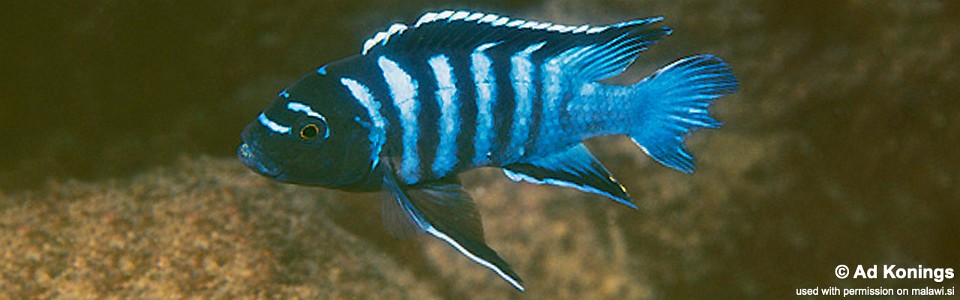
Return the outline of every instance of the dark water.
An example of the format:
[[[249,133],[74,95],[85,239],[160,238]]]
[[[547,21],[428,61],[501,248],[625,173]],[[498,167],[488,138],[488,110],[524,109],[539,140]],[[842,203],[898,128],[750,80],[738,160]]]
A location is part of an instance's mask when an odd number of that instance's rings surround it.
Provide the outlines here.
[[[446,6],[435,3],[398,1],[378,2],[302,1],[279,4],[245,0],[231,3],[158,1],[86,1],[78,3],[50,2],[5,4],[3,15],[6,45],[0,57],[6,70],[0,88],[4,95],[0,118],[5,131],[2,137],[2,187],[15,189],[34,187],[52,177],[103,178],[126,174],[171,161],[179,155],[203,153],[222,156],[230,155],[238,142],[238,131],[277,90],[317,65],[355,53],[366,36],[381,29],[382,25],[416,18],[424,10]],[[536,3],[505,5],[506,1],[492,1],[481,4],[453,6],[498,11],[519,11]]]
[[[424,11],[450,7],[499,12],[506,15],[554,21],[602,23],[663,14],[675,33],[646,54],[644,63],[659,65],[693,53],[717,53],[733,66],[743,85],[738,95],[720,100],[713,112],[728,125],[692,141],[694,151],[704,162],[697,177],[670,176],[664,181],[628,178],[638,170],[626,143],[594,143],[632,191],[646,199],[698,182],[690,200],[655,205],[643,218],[620,218],[623,228],[640,228],[659,218],[681,215],[674,228],[680,236],[704,238],[693,250],[642,236],[629,240],[632,248],[669,263],[651,265],[660,276],[650,279],[663,297],[786,297],[799,287],[837,284],[832,268],[838,264],[897,264],[960,268],[957,252],[960,223],[960,157],[957,153],[960,137],[960,6],[957,1],[686,1],[665,3],[642,1],[487,1],[482,3],[425,1],[301,1],[279,4],[267,1],[98,1],[0,4],[4,46],[0,47],[0,129],[0,188],[11,193],[39,189],[47,182],[76,178],[87,181],[121,178],[158,166],[170,165],[177,157],[201,155],[233,157],[240,130],[279,89],[318,65],[357,52],[365,38],[393,22],[412,22]],[[846,281],[838,284],[854,287],[876,284],[923,286],[926,281]],[[656,67],[644,64],[628,72],[635,79]],[[642,174],[670,172],[644,164]],[[668,182],[658,187],[646,182]]]

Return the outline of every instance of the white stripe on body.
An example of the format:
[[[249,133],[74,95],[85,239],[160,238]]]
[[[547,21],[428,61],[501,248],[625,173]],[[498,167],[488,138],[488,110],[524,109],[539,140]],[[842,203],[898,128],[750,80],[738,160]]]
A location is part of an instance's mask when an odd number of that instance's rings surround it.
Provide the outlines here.
[[[516,109],[513,118],[513,124],[511,128],[511,136],[509,146],[504,150],[510,158],[518,158],[523,156],[525,151],[524,144],[529,137],[529,132],[534,98],[536,97],[536,88],[533,82],[533,76],[534,68],[530,58],[531,54],[545,45],[546,42],[542,42],[534,44],[515,54],[511,58],[511,82],[514,89]]]
[[[541,98],[542,104],[541,117],[539,125],[539,131],[537,143],[539,149],[544,149],[543,145],[547,143],[551,143],[549,132],[552,126],[559,127],[560,124],[558,120],[560,115],[559,106],[562,95],[562,86],[560,64],[559,59],[554,58],[546,62],[542,68],[543,86],[542,90],[543,94]]]
[[[448,57],[444,55],[438,55],[429,59],[428,62],[434,73],[437,80],[437,99],[440,109],[440,117],[438,124],[439,143],[432,167],[432,170],[435,176],[442,177],[456,165],[457,161],[457,137],[460,129],[459,118],[460,103],[457,94],[456,80],[451,66]]]
[[[483,51],[499,44],[499,42],[494,42],[481,45],[474,50],[471,54],[471,71],[474,76],[474,85],[476,86],[477,102],[477,127],[475,132],[473,166],[483,166],[490,163],[490,155],[492,141],[494,134],[494,121],[493,108],[496,104],[497,90],[497,85],[493,71],[491,59]]]
[[[382,56],[377,61],[390,91],[394,104],[400,112],[400,120],[402,131],[402,143],[403,147],[400,166],[398,170],[405,183],[414,183],[419,181],[419,157],[417,144],[419,138],[417,116],[419,112],[419,104],[416,100],[418,83],[395,62]]]
[[[373,124],[373,128],[368,128],[370,131],[368,138],[370,140],[372,149],[371,158],[372,164],[371,169],[375,168],[379,161],[379,157],[382,147],[386,140],[386,132],[387,122],[380,112],[381,104],[375,100],[368,87],[355,80],[348,78],[341,78],[340,83],[348,88],[354,98],[367,110],[369,118]]]

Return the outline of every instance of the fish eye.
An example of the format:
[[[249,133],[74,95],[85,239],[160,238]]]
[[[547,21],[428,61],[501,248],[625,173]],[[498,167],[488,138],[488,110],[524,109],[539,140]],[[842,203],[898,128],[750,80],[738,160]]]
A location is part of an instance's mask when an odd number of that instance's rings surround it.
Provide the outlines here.
[[[321,130],[323,130],[323,138],[326,138],[329,134],[325,125],[326,124],[322,124],[309,123],[300,128],[299,134],[300,138],[304,140],[313,140],[321,135]]]

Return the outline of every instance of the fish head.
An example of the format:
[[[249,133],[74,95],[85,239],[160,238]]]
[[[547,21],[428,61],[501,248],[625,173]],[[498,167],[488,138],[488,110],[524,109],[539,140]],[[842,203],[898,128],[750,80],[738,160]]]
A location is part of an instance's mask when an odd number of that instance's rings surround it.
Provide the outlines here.
[[[238,157],[243,164],[257,173],[281,182],[356,190],[359,185],[371,181],[372,173],[376,165],[379,148],[371,138],[371,124],[365,108],[354,100],[344,86],[330,78],[320,74],[309,74],[280,93],[266,109],[241,132],[242,144],[237,148]]]

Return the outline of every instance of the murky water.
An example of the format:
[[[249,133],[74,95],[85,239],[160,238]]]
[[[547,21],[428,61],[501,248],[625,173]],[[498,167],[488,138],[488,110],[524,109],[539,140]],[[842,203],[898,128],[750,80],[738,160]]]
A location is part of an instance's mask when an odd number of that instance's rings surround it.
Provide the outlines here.
[[[731,63],[742,83],[741,92],[715,104],[713,114],[727,125],[720,130],[697,132],[688,142],[699,163],[696,175],[684,176],[652,162],[624,139],[604,138],[590,143],[641,205],[640,211],[629,211],[572,190],[507,183],[494,171],[467,174],[485,217],[487,236],[520,266],[518,271],[544,296],[563,289],[570,298],[602,290],[603,283],[564,289],[551,286],[591,282],[560,277],[547,271],[554,258],[572,256],[568,273],[596,277],[604,261],[623,265],[611,268],[610,291],[590,295],[679,298],[779,298],[793,295],[795,288],[832,285],[846,287],[942,285],[927,280],[839,280],[832,274],[837,264],[889,264],[960,268],[957,250],[960,222],[959,156],[955,146],[960,139],[960,59],[960,6],[954,1],[824,1],[782,2],[752,1],[566,1],[512,2],[368,1],[302,1],[279,4],[259,1],[199,2],[97,1],[4,4],[0,14],[4,44],[0,49],[0,94],[0,188],[9,194],[42,193],[74,178],[95,184],[151,172],[158,167],[179,166],[177,158],[204,155],[231,160],[242,129],[280,88],[323,63],[357,52],[366,37],[394,22],[412,22],[424,11],[442,8],[464,8],[561,23],[604,23],[663,14],[675,33],[643,55],[620,81],[633,81],[682,56],[713,52]],[[450,297],[470,293],[470,284],[436,263],[435,248],[407,250],[419,242],[394,241],[380,231],[376,201],[352,201],[359,196],[311,189],[329,201],[334,221],[350,234],[371,243],[419,280],[436,285],[455,282],[435,294]],[[586,259],[579,243],[590,243],[606,252],[597,261]],[[10,212],[28,205],[10,197],[0,207]],[[480,277],[483,289],[502,285],[496,278]],[[642,291],[611,283],[619,280],[636,284]],[[533,222],[558,231],[540,234]],[[4,234],[10,234],[20,224],[5,224]],[[310,284],[302,279],[286,278],[286,283]],[[584,231],[582,240],[566,231]],[[508,289],[490,295],[513,296]]]

